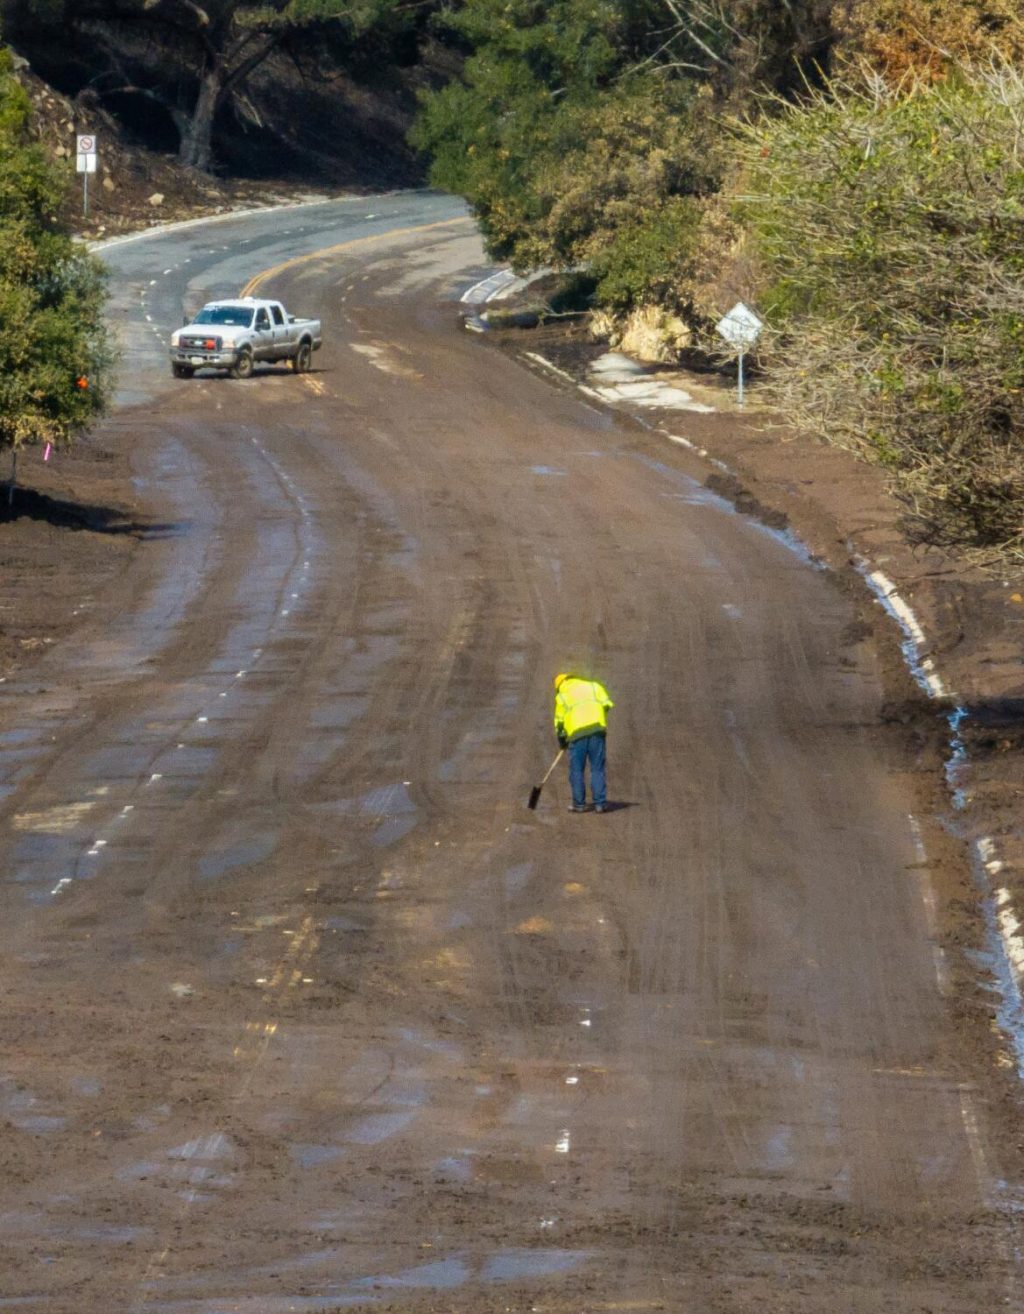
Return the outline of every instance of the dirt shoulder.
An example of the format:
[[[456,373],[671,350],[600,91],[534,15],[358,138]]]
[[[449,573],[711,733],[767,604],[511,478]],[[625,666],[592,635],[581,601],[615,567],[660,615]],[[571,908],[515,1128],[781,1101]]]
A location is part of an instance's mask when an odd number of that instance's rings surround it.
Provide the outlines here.
[[[78,626],[93,618],[102,598],[104,607],[118,609],[115,584],[142,541],[162,533],[156,508],[144,506],[135,489],[131,459],[132,437],[115,418],[100,424],[69,447],[53,451],[48,461],[38,445],[19,450],[15,467],[8,451],[0,463],[0,682],[29,666],[56,644],[70,639]],[[9,481],[12,470],[17,471],[12,495]]]
[[[100,600],[125,567],[149,527],[133,491],[129,460],[107,437],[103,440],[85,439],[44,463],[40,449],[27,449],[19,453],[13,504],[8,503],[7,469],[0,490],[0,678],[6,678],[47,651],[52,645],[70,639],[76,628],[91,617]]]

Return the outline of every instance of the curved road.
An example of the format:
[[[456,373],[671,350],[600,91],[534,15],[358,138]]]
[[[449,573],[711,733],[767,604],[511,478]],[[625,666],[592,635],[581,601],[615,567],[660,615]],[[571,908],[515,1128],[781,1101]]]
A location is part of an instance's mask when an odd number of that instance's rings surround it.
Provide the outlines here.
[[[66,646],[2,689],[2,858],[0,1308],[63,1314],[278,1314],[356,1309],[402,1311],[960,1312],[1022,1307],[1011,1213],[982,1071],[970,1068],[929,914],[928,823],[898,743],[879,728],[882,672],[847,596],[789,545],[705,492],[700,465],[462,332],[454,302],[486,269],[476,231],[448,197],[400,195],[268,213],[149,235],[107,247],[127,353],[123,405],[108,427],[163,524]],[[266,271],[261,287],[327,326],[314,374],[172,382],[162,342],[185,311]],[[612,812],[568,817],[565,779],[553,777],[535,814],[523,805],[550,752],[550,674],[590,665],[617,698],[610,739]]]

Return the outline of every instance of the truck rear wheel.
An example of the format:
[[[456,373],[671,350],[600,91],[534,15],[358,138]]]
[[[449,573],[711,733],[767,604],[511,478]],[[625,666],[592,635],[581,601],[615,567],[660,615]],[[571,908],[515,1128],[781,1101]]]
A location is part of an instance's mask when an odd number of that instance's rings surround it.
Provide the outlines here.
[[[312,353],[312,349],[311,345],[307,340],[300,343],[295,355],[291,359],[292,370],[297,373],[304,373],[309,371],[311,367]]]
[[[248,379],[252,375],[254,366],[252,353],[247,349],[243,349],[239,354],[236,362],[230,372],[232,377],[236,379]]]

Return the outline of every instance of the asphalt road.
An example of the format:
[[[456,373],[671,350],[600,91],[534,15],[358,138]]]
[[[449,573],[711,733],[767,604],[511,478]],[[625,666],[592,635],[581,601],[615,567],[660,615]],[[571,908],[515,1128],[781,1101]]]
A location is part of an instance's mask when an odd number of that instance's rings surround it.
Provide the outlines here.
[[[122,403],[107,438],[130,447],[139,492],[163,519],[120,580],[83,618],[80,636],[4,687],[0,701],[0,823],[2,830],[0,1309],[65,1314],[323,1314],[335,1310],[447,1311],[958,1312],[1022,1308],[1015,1225],[982,1065],[976,1064],[935,935],[927,812],[897,734],[879,726],[884,659],[863,637],[851,598],[792,546],[705,491],[700,464],[460,329],[456,298],[486,270],[479,241],[458,204],[444,197],[398,196],[312,207],[181,229],[107,247],[126,356]],[[249,381],[169,379],[163,340],[185,311],[266,271],[263,290],[324,321],[326,344],[307,377],[274,368]],[[561,772],[531,814],[524,801],[551,756],[551,674],[578,666],[600,675],[616,699],[609,742],[611,813],[572,817]]]

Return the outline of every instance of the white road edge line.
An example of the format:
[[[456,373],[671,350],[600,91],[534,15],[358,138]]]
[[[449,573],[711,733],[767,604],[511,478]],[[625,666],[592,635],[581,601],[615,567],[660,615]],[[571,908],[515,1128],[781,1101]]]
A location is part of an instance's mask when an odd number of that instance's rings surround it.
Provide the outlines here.
[[[992,1177],[984,1150],[973,1100],[968,1091],[960,1090],[960,1106],[961,1118],[978,1183],[983,1190]]]
[[[1004,1000],[1007,1006],[1015,1005],[1017,1014],[1024,1013],[1024,928],[1014,909],[1008,888],[996,886],[996,879],[1003,870],[1004,864],[999,857],[996,842],[991,836],[981,836],[973,842],[979,868],[986,876],[981,890],[991,902],[993,923],[1005,965],[1005,978],[1017,998]],[[883,607],[899,624],[905,639],[905,655],[920,684],[931,697],[948,699],[955,703],[960,701],[940,676],[927,650],[929,646],[926,634],[911,606],[900,594],[894,583],[863,558],[855,555],[854,563]],[[1011,1034],[1010,1038],[1016,1052],[1018,1072],[1024,1076],[1024,1035]]]
[[[566,381],[574,384],[575,381],[570,374],[562,370],[540,354],[532,352],[525,352],[523,356]]]

